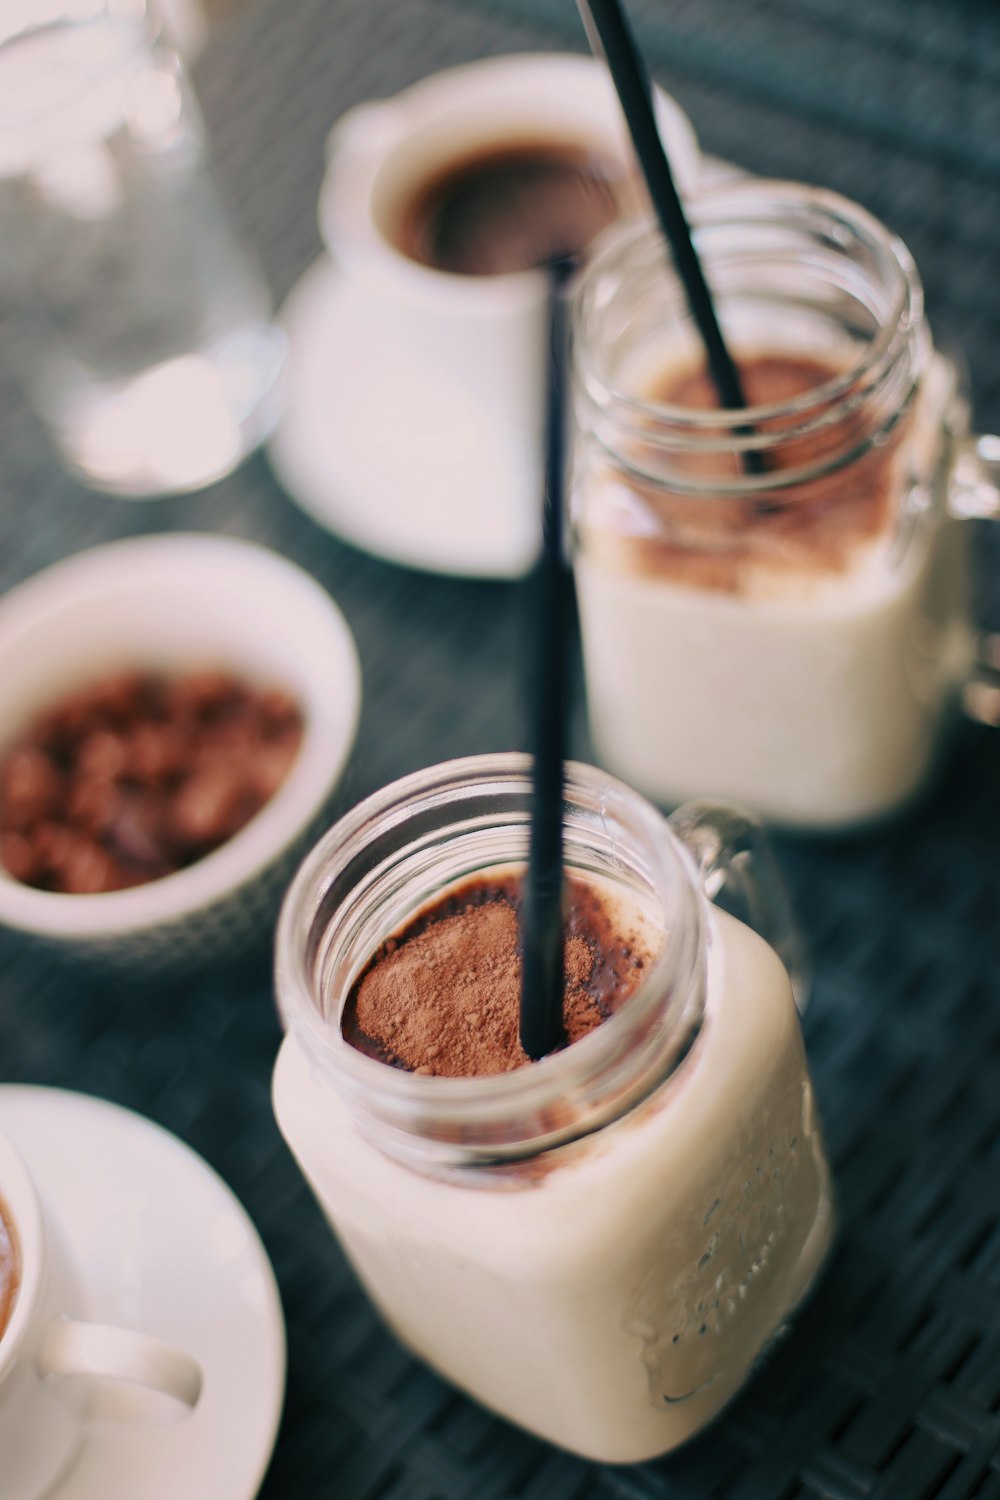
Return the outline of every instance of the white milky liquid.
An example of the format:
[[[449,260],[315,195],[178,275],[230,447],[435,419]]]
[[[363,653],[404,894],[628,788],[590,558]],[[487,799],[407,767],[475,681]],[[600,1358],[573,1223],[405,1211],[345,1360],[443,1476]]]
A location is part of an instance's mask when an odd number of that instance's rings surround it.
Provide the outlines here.
[[[701,588],[635,568],[604,520],[622,500],[606,476],[587,476],[575,569],[583,639],[591,733],[598,756],[612,772],[666,806],[703,796],[731,800],[781,824],[825,828],[847,827],[888,813],[908,800],[925,780],[973,654],[963,529],[946,521],[923,524],[905,547],[891,535],[858,549],[845,572],[815,579],[760,571],[741,594]],[[926,415],[927,479],[938,456],[945,373],[939,368],[935,410]]]
[[[767,944],[733,918],[712,911],[706,1022],[694,1049],[673,1079],[629,1116],[560,1153],[560,1165],[542,1175],[471,1187],[420,1175],[383,1154],[360,1135],[350,1114],[291,1037],[283,1044],[273,1083],[278,1122],[365,1287],[399,1337],[449,1379],[497,1412],[571,1451],[602,1461],[637,1461],[673,1448],[704,1426],[734,1394],[812,1283],[831,1240],[830,1187],[795,1008],[786,973]]]

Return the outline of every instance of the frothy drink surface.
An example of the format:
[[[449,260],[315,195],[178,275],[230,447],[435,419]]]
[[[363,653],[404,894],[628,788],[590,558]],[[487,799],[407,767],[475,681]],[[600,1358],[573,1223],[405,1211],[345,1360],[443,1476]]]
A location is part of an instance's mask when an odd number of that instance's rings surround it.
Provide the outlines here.
[[[803,580],[844,573],[862,546],[888,530],[892,519],[892,460],[900,439],[898,431],[891,440],[835,469],[834,473],[797,483],[791,494],[778,488],[745,498],[689,497],[640,492],[665,523],[662,537],[645,538],[631,559],[637,571],[658,573],[699,588],[741,592],[766,578],[779,587],[791,575]],[[737,362],[749,407],[781,404],[815,391],[844,372],[833,360],[790,351],[737,352]],[[772,437],[778,445],[765,456],[765,468],[776,473],[836,460],[854,447],[863,448],[867,435],[862,418],[848,414],[799,439],[787,435],[795,419],[765,417],[755,429]],[[649,383],[647,399],[694,412],[718,408],[716,391],[703,364],[694,362],[669,367]],[[677,454],[676,468],[702,483],[713,478],[728,482],[741,472],[736,452]]]
[[[518,1037],[521,960],[519,948],[520,878],[514,874],[471,880],[436,901],[378,949],[351,989],[342,1026],[347,1041],[366,1054],[405,1070],[445,1076],[481,1076],[509,1071],[530,1063]],[[605,895],[586,882],[570,876],[566,889],[564,937],[564,1016],[569,1043],[577,1041],[614,1013],[636,988],[653,954],[648,937],[632,922],[623,919]]]
[[[16,1237],[8,1209],[0,1198],[0,1336],[1,1338],[10,1320],[20,1283],[20,1260]]]

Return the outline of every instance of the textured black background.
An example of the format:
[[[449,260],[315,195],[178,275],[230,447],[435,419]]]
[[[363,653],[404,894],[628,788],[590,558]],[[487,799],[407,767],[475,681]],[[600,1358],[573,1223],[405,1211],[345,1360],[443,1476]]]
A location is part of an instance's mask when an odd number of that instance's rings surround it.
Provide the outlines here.
[[[1000,996],[998,992],[1000,744],[987,730],[967,728],[927,802],[889,830],[862,840],[780,842],[819,976],[805,1031],[841,1195],[842,1237],[823,1285],[790,1340],[709,1436],[674,1459],[632,1470],[603,1469],[562,1456],[485,1414],[413,1362],[382,1328],[349,1274],[273,1126],[267,1089],[278,1037],[266,950],[225,971],[144,984],[93,978],[0,937],[0,1079],[78,1087],[142,1110],[191,1142],[231,1183],[260,1227],[278,1274],[288,1320],[290,1367],[286,1413],[264,1495],[269,1500],[578,1500],[598,1496],[791,1500],[803,1495],[843,1500],[1000,1500]],[[644,0],[633,9],[657,75],[689,112],[706,149],[767,174],[811,179],[855,196],[905,237],[922,269],[937,335],[965,347],[981,426],[1000,425],[1000,7],[970,0]],[[260,455],[225,483],[195,497],[136,508],[85,492],[61,473],[9,377],[0,367],[0,588],[65,554],[108,537],[175,527],[233,532],[265,541],[310,567],[340,602],[357,636],[366,681],[358,751],[342,792],[344,805],[401,773],[448,756],[521,744],[521,649],[512,587],[431,579],[368,560],[317,529],[284,498]],[[223,193],[281,299],[319,251],[315,211],[325,131],[344,108],[455,61],[514,49],[582,46],[572,0],[268,0],[233,14],[195,67]],[[987,583],[1000,557],[985,537],[980,550]]]

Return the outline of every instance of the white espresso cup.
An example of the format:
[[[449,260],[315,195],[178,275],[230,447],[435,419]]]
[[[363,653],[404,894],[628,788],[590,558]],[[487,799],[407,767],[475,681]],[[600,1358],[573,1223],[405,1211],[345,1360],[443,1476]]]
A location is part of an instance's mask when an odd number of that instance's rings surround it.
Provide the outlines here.
[[[401,211],[451,168],[504,148],[577,146],[612,161],[633,163],[624,119],[607,70],[589,57],[531,54],[484,59],[431,76],[387,100],[363,104],[344,115],[328,137],[328,165],[319,200],[320,231],[343,278],[349,307],[351,379],[340,386],[340,401],[351,408],[330,413],[339,430],[337,481],[351,514],[350,539],[382,555],[436,571],[483,576],[516,576],[527,568],[538,546],[547,282],[540,269],[493,275],[455,274],[412,260],[397,243]],[[699,149],[688,119],[670,98],[656,90],[657,118],[682,192],[697,185]]]
[[[61,1242],[56,1224],[46,1212],[24,1163],[7,1138],[0,1134],[0,1209],[15,1241],[21,1276],[9,1320],[0,1337],[0,1491],[4,1500],[38,1500],[73,1463],[83,1443],[89,1422],[98,1418],[126,1420],[182,1414],[196,1405],[203,1378],[196,1359],[138,1331],[77,1320],[80,1297],[69,1248]]]

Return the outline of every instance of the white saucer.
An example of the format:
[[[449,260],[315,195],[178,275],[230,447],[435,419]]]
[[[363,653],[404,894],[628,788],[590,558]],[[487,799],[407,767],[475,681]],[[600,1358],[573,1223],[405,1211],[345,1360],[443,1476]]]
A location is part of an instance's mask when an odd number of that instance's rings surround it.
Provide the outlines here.
[[[442,574],[488,578],[518,578],[529,568],[538,546],[537,517],[513,498],[531,492],[538,460],[529,440],[520,453],[489,413],[459,383],[406,360],[398,351],[393,328],[352,292],[325,254],[304,273],[279,315],[289,346],[285,412],[267,448],[272,465],[286,492],[321,525],[363,549],[394,562]]]
[[[83,1317],[135,1327],[191,1352],[201,1363],[205,1384],[195,1412],[168,1426],[101,1424],[92,1429],[75,1465],[48,1500],[250,1500],[258,1491],[274,1444],[283,1399],[285,1372],[284,1324],[274,1275],[256,1231],[231,1191],[200,1157],[167,1132],[139,1116],[103,1101],[56,1089],[0,1085],[0,1127],[16,1143],[71,1250],[83,1288]]]

